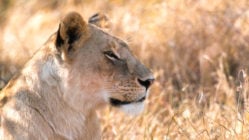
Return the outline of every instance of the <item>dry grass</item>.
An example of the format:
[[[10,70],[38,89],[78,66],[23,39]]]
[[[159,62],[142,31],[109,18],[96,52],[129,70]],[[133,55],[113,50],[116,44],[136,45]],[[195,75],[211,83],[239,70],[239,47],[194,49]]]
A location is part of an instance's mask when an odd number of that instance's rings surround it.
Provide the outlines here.
[[[247,75],[249,66],[249,2],[245,0],[236,0],[232,1],[220,0],[170,0],[166,1],[156,0],[139,1],[125,0],[110,0],[98,1],[86,0],[82,2],[78,0],[71,1],[65,0],[52,0],[48,2],[34,0],[30,1],[22,0],[17,1],[11,0],[2,0],[0,4],[0,86],[4,84],[46,40],[48,36],[57,30],[59,19],[69,11],[75,10],[81,13],[86,18],[99,11],[107,14],[112,21],[112,34],[120,36],[129,42],[135,54],[147,65],[153,70],[157,79],[153,87],[145,110],[142,115],[135,117],[128,116],[110,107],[98,112],[101,119],[103,132],[103,139],[153,139],[157,140],[182,139],[249,139],[249,113],[247,88],[249,87]],[[238,74],[241,69],[245,70]]]

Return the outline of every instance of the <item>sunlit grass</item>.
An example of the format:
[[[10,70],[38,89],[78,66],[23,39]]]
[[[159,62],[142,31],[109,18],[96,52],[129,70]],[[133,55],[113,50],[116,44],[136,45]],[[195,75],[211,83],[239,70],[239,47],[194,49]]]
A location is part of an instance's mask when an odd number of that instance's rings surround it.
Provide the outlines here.
[[[57,30],[59,21],[67,12],[74,10],[80,12],[86,19],[96,12],[102,12],[108,15],[112,23],[110,33],[118,36],[127,41],[138,58],[153,70],[156,81],[146,102],[146,109],[142,114],[136,117],[129,116],[113,108],[108,107],[98,112],[102,125],[103,139],[118,140],[135,139],[161,140],[176,139],[249,139],[249,120],[248,105],[240,102],[247,101],[248,93],[248,83],[244,82],[242,87],[237,75],[242,68],[247,75],[249,66],[249,2],[245,0],[226,1],[222,0],[204,0],[200,1],[190,0],[170,0],[166,1],[154,0],[143,1],[121,0],[92,1],[88,0],[81,2],[77,0],[73,1],[62,1],[54,0],[47,2],[35,0],[31,1],[22,0],[18,1],[11,0],[7,3],[0,2],[0,53],[0,88],[2,83],[6,83],[9,79],[46,40],[51,34]],[[239,102],[243,107],[237,106],[238,94],[240,94]],[[238,93],[238,87],[242,92]],[[241,116],[238,112],[244,112]]]

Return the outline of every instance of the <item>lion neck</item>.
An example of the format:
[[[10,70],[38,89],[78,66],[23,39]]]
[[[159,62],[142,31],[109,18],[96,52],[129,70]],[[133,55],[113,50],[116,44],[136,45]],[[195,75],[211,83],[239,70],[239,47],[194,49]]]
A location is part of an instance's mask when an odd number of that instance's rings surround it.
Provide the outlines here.
[[[37,102],[33,102],[29,106],[39,111],[42,116],[49,125],[53,131],[59,135],[68,139],[73,139],[86,138],[92,136],[100,137],[98,133],[99,130],[99,126],[95,110],[94,111],[95,106],[89,103],[88,99],[79,101],[80,105],[83,108],[80,109],[74,106],[67,101],[65,94],[74,94],[72,90],[68,90],[63,82],[65,77],[67,76],[67,71],[62,68],[57,61],[55,57],[41,54],[37,53],[34,57],[31,62],[30,61],[22,72],[25,76],[26,82],[30,88],[32,94],[36,94]],[[37,73],[33,73],[34,69]],[[28,75],[30,74],[32,70],[32,75]],[[70,93],[64,93],[67,92],[72,92]]]

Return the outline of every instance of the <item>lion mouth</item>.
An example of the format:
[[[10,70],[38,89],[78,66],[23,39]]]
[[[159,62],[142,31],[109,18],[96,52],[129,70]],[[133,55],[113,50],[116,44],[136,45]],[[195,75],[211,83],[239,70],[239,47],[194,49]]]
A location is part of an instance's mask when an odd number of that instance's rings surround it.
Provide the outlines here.
[[[110,101],[111,105],[115,106],[128,105],[126,104],[137,103],[142,102],[147,98],[145,96],[139,99],[140,100],[132,101],[122,101],[118,99],[110,98]]]

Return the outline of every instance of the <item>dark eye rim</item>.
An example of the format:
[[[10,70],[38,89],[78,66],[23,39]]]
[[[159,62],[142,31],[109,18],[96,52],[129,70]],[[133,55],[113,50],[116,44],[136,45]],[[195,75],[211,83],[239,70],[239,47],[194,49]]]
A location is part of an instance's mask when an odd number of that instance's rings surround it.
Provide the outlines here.
[[[120,58],[111,51],[105,51],[104,53],[108,58],[112,58],[118,60],[120,60]]]

